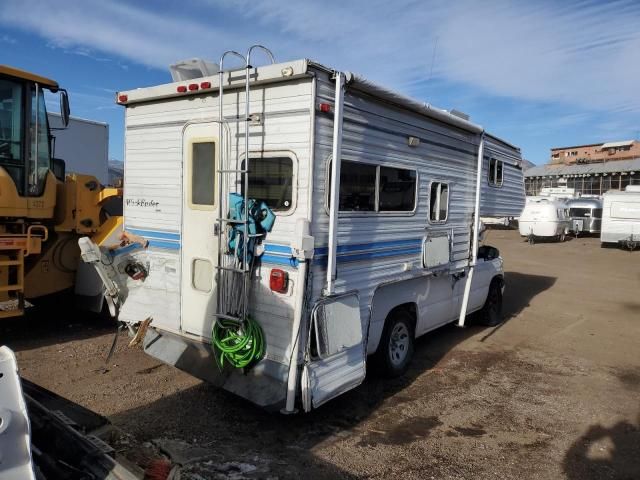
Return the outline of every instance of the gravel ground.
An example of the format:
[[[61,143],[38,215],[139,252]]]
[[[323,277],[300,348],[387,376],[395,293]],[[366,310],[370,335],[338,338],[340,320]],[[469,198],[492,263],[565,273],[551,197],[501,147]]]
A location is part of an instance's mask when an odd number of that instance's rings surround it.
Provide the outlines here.
[[[310,414],[287,417],[265,412],[240,399],[216,389],[128,347],[124,335],[106,371],[103,362],[113,337],[114,326],[83,316],[65,314],[52,307],[46,317],[4,321],[0,326],[0,341],[16,350],[22,376],[104,415],[132,437],[119,445],[119,451],[132,459],[143,445],[180,453],[196,460],[183,468],[183,478],[341,478],[474,479],[480,478],[577,479],[640,479],[640,253],[601,248],[597,238],[573,239],[563,244],[545,243],[528,246],[512,230],[491,230],[486,243],[499,247],[505,260],[506,277],[505,310],[507,321],[496,328],[442,328],[418,340],[412,368],[401,378],[390,381],[371,375],[363,385]]]

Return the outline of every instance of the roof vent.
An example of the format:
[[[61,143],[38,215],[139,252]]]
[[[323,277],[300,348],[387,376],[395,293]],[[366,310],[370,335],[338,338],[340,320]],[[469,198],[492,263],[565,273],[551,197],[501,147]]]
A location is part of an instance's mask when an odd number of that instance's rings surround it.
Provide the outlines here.
[[[200,78],[217,74],[219,70],[218,66],[211,62],[198,58],[192,58],[176,62],[169,66],[173,82],[178,82]]]
[[[465,120],[468,121],[470,120],[470,116],[469,115],[465,113],[455,109],[452,109],[448,112],[452,115]]]

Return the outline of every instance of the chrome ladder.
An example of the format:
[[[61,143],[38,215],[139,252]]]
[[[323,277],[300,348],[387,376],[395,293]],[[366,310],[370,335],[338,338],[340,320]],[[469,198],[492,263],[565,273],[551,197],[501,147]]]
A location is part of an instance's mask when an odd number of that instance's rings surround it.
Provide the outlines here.
[[[262,234],[249,234],[249,211],[248,207],[249,197],[249,128],[254,121],[250,109],[251,53],[258,48],[267,54],[272,64],[276,62],[269,48],[257,44],[251,46],[245,56],[234,50],[225,51],[220,58],[218,75],[219,79],[219,161],[217,186],[218,190],[218,211],[217,228],[219,235],[216,278],[217,306],[215,315],[216,319],[224,319],[242,322],[247,318],[252,265],[253,261],[248,262],[248,248],[250,240]],[[225,119],[224,114],[224,61],[227,56],[233,56],[243,60],[245,67],[244,166],[241,161],[241,156],[237,148],[235,158],[235,169],[231,162],[230,149],[225,145],[224,136]],[[241,220],[227,218],[225,213],[229,208],[226,201],[231,185],[242,185],[243,207],[243,216]],[[241,262],[236,252],[231,253],[227,251],[229,229],[239,225],[243,226]],[[233,176],[233,182],[226,176]],[[238,242],[235,249],[240,248]]]

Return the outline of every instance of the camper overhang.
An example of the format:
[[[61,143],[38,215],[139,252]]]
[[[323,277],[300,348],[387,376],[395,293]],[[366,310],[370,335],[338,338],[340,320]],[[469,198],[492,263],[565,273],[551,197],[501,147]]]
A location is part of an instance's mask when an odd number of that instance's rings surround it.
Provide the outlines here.
[[[353,73],[348,72],[344,74],[346,88],[356,90],[386,102],[456,127],[475,134],[483,132],[483,127],[438,108],[428,103],[418,101],[372,82],[363,77]],[[120,92],[116,92],[116,103],[126,106],[147,102],[218,92],[220,83],[219,74],[211,76]],[[253,80],[250,85],[255,86],[271,83],[286,82],[294,79],[314,76],[314,69],[335,74],[335,70],[307,59],[302,59],[289,62],[260,66],[252,69]],[[245,70],[243,66],[223,73],[225,81],[223,86],[225,90],[245,89]]]

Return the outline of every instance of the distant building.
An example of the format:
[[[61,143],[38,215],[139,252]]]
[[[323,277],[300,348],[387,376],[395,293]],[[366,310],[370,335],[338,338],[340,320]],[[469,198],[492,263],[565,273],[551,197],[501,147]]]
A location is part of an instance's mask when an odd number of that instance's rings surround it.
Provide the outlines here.
[[[625,160],[640,158],[640,142],[635,140],[623,141],[562,147],[551,148],[550,164],[562,164],[566,165],[579,164],[602,163],[610,161]]]
[[[524,171],[526,196],[539,195],[542,188],[563,188],[574,189],[579,195],[600,195],[610,190],[623,190],[628,185],[640,185],[640,155],[638,158],[606,162],[582,164],[550,164],[535,166]]]

